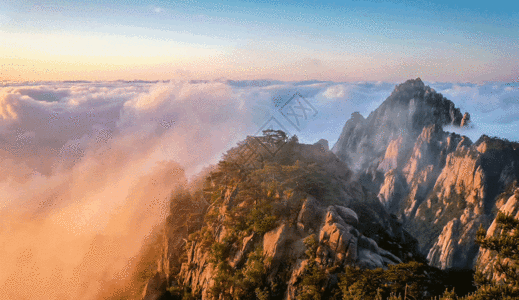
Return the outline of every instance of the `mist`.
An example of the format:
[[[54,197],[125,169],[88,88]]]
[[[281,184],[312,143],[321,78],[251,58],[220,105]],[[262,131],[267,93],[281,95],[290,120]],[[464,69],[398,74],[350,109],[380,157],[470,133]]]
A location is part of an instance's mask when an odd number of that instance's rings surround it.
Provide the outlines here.
[[[169,197],[177,187],[186,185],[203,168],[218,162],[224,152],[248,135],[255,134],[272,115],[302,142],[313,143],[322,138],[328,139],[331,147],[353,111],[357,111],[366,116],[388,97],[396,84],[390,83],[279,82],[266,81],[232,81],[104,82],[71,82],[5,83],[0,88],[0,295],[6,299],[100,299],[112,294],[120,281],[122,287],[135,268],[135,259],[142,247],[165,218],[169,208]],[[438,84],[429,84],[472,115],[473,127],[462,133],[473,139],[482,133],[519,141],[519,91],[505,84],[481,85]],[[317,112],[304,129],[293,128],[277,112],[278,103],[287,101],[296,91],[314,106]]]
[[[127,277],[133,271],[132,258],[137,255],[143,243],[166,216],[169,209],[169,198],[175,187],[186,184],[186,173],[207,164],[237,139],[247,111],[240,107],[240,101],[229,92],[229,87],[219,83],[209,84],[162,83],[152,84],[64,84],[56,83],[29,87],[4,87],[1,96],[1,187],[0,216],[2,220],[0,247],[0,293],[10,299],[96,299],[108,293],[105,282]]]
[[[452,101],[464,112],[466,111],[470,113],[472,122],[472,126],[460,129],[456,128],[446,128],[446,130],[453,131],[469,137],[474,142],[483,134],[507,139],[513,141],[519,141],[519,85],[515,83],[494,82],[490,83],[477,85],[468,83],[462,84],[442,83],[444,84],[430,84],[439,92]]]

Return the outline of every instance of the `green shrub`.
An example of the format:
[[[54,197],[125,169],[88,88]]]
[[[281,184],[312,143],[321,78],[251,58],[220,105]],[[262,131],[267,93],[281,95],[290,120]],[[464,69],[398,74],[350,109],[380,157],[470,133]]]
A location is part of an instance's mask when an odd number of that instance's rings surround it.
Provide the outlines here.
[[[252,230],[257,233],[261,235],[275,228],[277,223],[278,217],[273,214],[272,205],[268,204],[264,204],[253,208],[248,217],[247,222]]]
[[[387,270],[382,269],[364,270],[357,267],[347,266],[344,271],[344,274],[340,276],[339,286],[343,295],[343,299],[385,299],[402,295],[406,296],[410,299],[425,299],[442,294],[444,285],[442,281],[441,271],[437,270],[424,264],[416,262],[411,262],[394,265],[390,265]]]
[[[500,212],[497,216],[495,221],[497,225],[496,235],[488,237],[486,235],[486,231],[481,225],[476,236],[476,242],[484,249],[490,250],[497,258],[494,268],[494,274],[503,277],[499,281],[489,277],[478,270],[474,276],[478,289],[472,299],[519,299],[519,221],[510,215],[506,215]]]
[[[327,278],[324,270],[320,268],[316,261],[316,253],[318,246],[318,242],[314,233],[305,238],[304,243],[307,249],[305,253],[308,259],[308,263],[305,268],[303,272],[302,280],[300,284],[300,289],[299,293],[297,297],[298,300],[320,300],[325,290],[325,285]]]

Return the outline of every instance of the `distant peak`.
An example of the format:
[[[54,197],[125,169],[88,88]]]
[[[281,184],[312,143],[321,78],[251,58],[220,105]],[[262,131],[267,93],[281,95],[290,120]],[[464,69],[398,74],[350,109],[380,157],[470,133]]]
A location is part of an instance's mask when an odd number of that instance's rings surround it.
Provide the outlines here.
[[[434,92],[430,87],[426,86],[420,78],[410,79],[396,86],[392,93],[393,97],[410,99],[414,97],[416,93],[417,93],[423,96],[423,93],[428,92]],[[421,98],[423,97],[418,97]]]
[[[410,79],[403,83],[402,86],[409,86],[417,88],[424,88],[425,86],[425,85],[421,79],[421,78],[417,77],[419,78],[414,79]]]

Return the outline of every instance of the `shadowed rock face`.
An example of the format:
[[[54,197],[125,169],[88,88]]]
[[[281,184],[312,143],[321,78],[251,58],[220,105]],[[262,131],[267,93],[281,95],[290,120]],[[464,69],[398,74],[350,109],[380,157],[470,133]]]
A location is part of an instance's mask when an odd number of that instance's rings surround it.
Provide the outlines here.
[[[429,192],[425,199],[418,207],[416,213],[409,222],[416,229],[412,231],[415,235],[423,233],[427,223],[432,224],[433,229],[441,232],[440,236],[430,235],[428,239],[423,239],[423,249],[428,252],[428,258],[431,264],[444,268],[473,268],[475,259],[478,253],[478,248],[474,241],[476,232],[480,225],[487,228],[496,215],[499,196],[503,192],[519,178],[519,170],[516,166],[519,161],[519,152],[511,143],[503,141],[497,141],[483,136],[479,141],[470,146],[460,144],[455,151],[447,155],[445,164],[433,187]],[[452,230],[457,223],[458,229]]]
[[[347,265],[355,265],[365,268],[387,267],[418,256],[417,243],[385,210],[372,194],[367,194],[359,188],[359,184],[351,180],[351,171],[320,143],[313,145],[295,145],[290,151],[301,159],[324,167],[321,174],[335,182],[334,186],[341,187],[338,198],[328,200],[301,191],[286,197],[279,195],[278,200],[272,200],[277,209],[285,212],[280,216],[274,228],[264,233],[253,230],[243,237],[223,221],[226,217],[226,212],[219,209],[217,204],[210,208],[208,214],[218,213],[216,221],[207,225],[219,240],[228,242],[231,231],[238,235],[238,241],[228,244],[229,258],[225,259],[236,271],[246,269],[250,262],[247,258],[257,249],[261,249],[267,277],[272,284],[281,278],[284,286],[278,293],[285,299],[295,299],[301,289],[300,284],[305,272],[305,266],[309,264],[308,248],[304,241],[313,237],[318,245],[312,253],[319,268],[328,269],[334,267],[338,270]],[[210,299],[208,292],[218,283],[213,280],[218,272],[217,264],[207,259],[211,251],[201,242],[193,240],[186,260],[179,275],[183,284],[199,291],[201,299]],[[234,207],[248,207],[239,194],[248,192],[242,188],[234,197],[233,203]],[[336,280],[336,275],[328,274],[328,280]],[[371,205],[369,209],[364,208],[365,204]],[[242,263],[233,263],[242,258]],[[222,186],[226,190],[234,187]]]
[[[497,196],[519,177],[519,144],[484,136],[473,144],[469,138],[444,131],[444,125],[469,126],[471,116],[466,112],[463,116],[452,102],[425,85],[420,79],[408,81],[396,87],[390,96],[373,112],[365,119],[356,112],[346,123],[339,139],[331,150],[341,159],[350,164],[365,187],[378,194],[379,201],[391,212],[406,220],[404,225],[419,241],[422,252],[427,255],[430,263],[441,268],[472,268],[479,249],[473,240],[480,224],[487,228],[495,216]]]
[[[367,169],[371,164],[373,158],[383,156],[391,141],[402,138],[399,147],[407,149],[412,147],[417,136],[421,133],[423,128],[433,124],[460,126],[463,116],[458,108],[455,108],[454,103],[427,86],[419,79],[411,80],[397,86],[390,96],[374,111],[365,119],[359,113],[354,113],[351,118],[346,124],[337,142],[332,149],[337,156],[346,162],[350,163],[351,167],[356,170]]]
[[[296,299],[302,290],[301,282],[308,272],[305,268],[311,263],[316,263],[319,269],[326,270],[326,283],[337,286],[337,275],[346,265],[355,265],[364,268],[376,268],[420,258],[416,240],[404,230],[402,224],[395,216],[391,216],[373,194],[363,189],[352,177],[349,168],[320,143],[313,145],[290,143],[284,147],[277,163],[250,171],[225,169],[231,167],[223,163],[212,176],[219,179],[207,183],[201,195],[207,195],[211,202],[208,207],[195,197],[187,195],[178,196],[165,228],[164,252],[158,272],[150,280],[144,294],[144,299],[156,299],[167,287],[176,286],[178,281],[201,299],[211,299],[215,287],[220,283],[218,277],[221,272],[232,274],[249,270],[256,264],[261,264],[268,285],[279,287],[271,292],[283,299]],[[198,228],[191,237],[187,239],[186,216],[207,209],[205,221],[197,223]],[[278,191],[267,195],[254,194],[264,184],[268,187],[271,177],[281,184]],[[315,165],[318,172],[309,177],[299,173]],[[270,209],[269,213],[254,219],[249,217],[262,209]],[[276,215],[276,220],[265,229],[262,220]],[[305,244],[310,239],[315,240],[316,245],[313,249]],[[318,179],[318,183],[301,184]],[[258,252],[260,259],[252,259]],[[259,225],[248,226],[252,222]],[[283,162],[283,156],[289,161]],[[190,209],[183,209],[180,204]]]
[[[203,199],[192,197],[188,191],[182,189],[171,199],[170,208],[170,212],[163,227],[162,234],[162,240],[157,270],[153,276],[149,279],[143,291],[142,300],[154,300],[161,299],[167,288],[173,282],[181,267],[181,257],[184,251],[184,247],[189,234],[197,230],[202,225],[203,217],[208,205]]]
[[[483,248],[480,252],[476,262],[477,269],[487,276],[499,282],[500,279],[503,279],[495,271],[495,267],[497,264],[497,258],[495,254],[491,251]],[[498,198],[502,201],[499,206],[499,211],[507,215],[512,215],[515,219],[519,219],[519,188],[516,188],[512,194],[512,190],[505,193]],[[496,220],[494,219],[487,232],[487,238],[501,234],[501,230],[497,226]],[[509,197],[507,196],[512,195]]]

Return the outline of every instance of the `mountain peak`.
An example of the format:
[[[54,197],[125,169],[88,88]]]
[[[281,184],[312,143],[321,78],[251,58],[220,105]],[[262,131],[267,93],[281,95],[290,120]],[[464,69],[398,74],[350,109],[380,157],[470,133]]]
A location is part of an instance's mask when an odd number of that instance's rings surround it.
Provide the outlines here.
[[[455,104],[417,78],[399,84],[388,98],[362,122],[357,122],[353,115],[346,123],[333,151],[342,160],[348,163],[366,187],[378,194],[379,201],[392,213],[405,217],[406,227],[419,240],[421,249],[426,253],[431,264],[441,268],[472,268],[477,252],[477,245],[473,242],[479,224],[488,226],[488,221],[495,218],[496,203],[512,192],[506,192],[519,177],[519,144],[484,135],[473,144],[468,138],[444,131],[443,127],[448,125],[470,127],[470,113],[462,114]]]
[[[410,79],[398,85],[398,87],[405,88],[423,89],[426,87],[423,81],[419,77],[415,79]]]
[[[460,126],[464,118],[459,109],[455,107],[454,103],[424,84],[420,78],[416,78],[397,85],[389,97],[374,111],[365,119],[359,113],[354,113],[346,123],[336,144],[332,149],[340,158],[347,162],[355,169],[362,169],[365,164],[370,164],[372,156],[384,152],[391,141],[401,136],[404,143],[401,147],[413,146],[405,144],[407,140],[412,141],[418,137],[424,128],[434,124],[442,127],[446,125]],[[468,124],[469,118],[467,113],[464,124]]]
[[[409,85],[421,87],[425,87],[425,85],[419,76],[418,78],[414,79],[410,79],[405,82],[402,84],[400,85]]]

